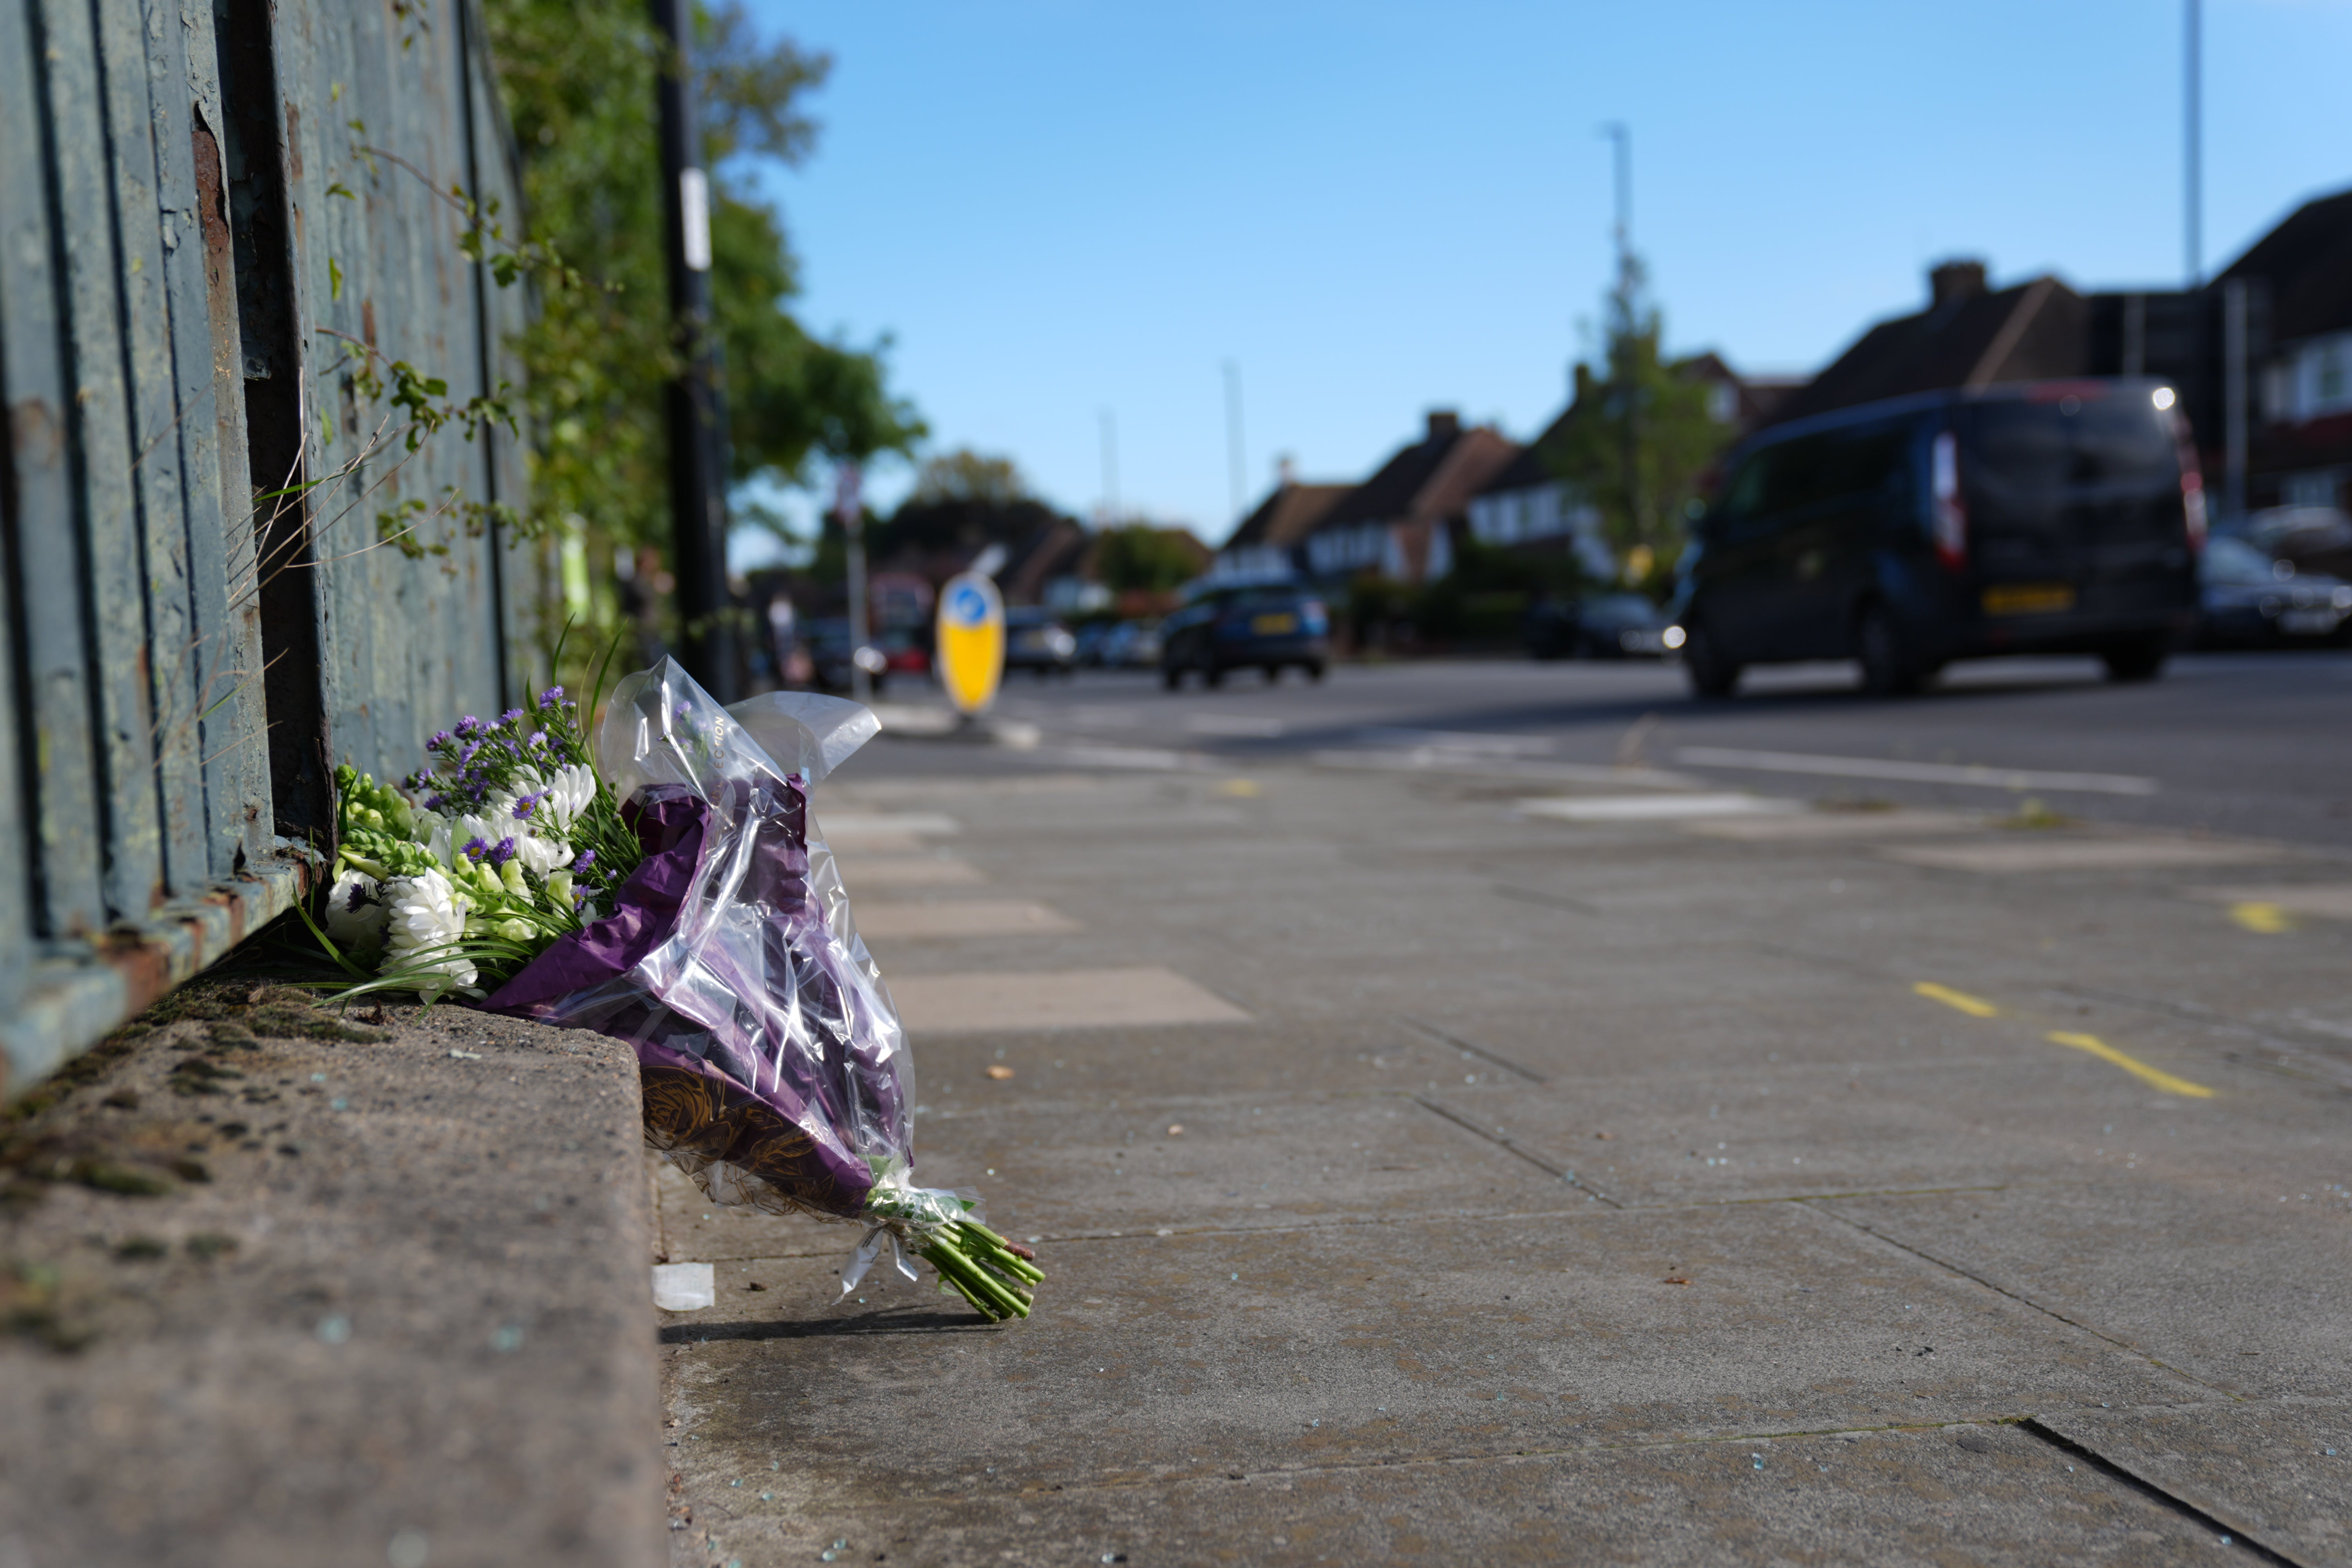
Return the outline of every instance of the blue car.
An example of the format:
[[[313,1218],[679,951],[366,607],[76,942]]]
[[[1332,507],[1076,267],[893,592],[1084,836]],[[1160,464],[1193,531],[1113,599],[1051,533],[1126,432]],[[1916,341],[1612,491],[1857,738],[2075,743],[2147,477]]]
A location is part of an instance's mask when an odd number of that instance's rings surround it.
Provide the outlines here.
[[[1167,618],[1160,629],[1160,666],[1164,688],[1178,690],[1187,672],[1197,672],[1205,687],[1220,687],[1228,669],[1255,667],[1262,669],[1269,682],[1277,680],[1284,667],[1297,667],[1315,681],[1324,678],[1329,658],[1328,617],[1323,604],[1304,589],[1284,585],[1217,588],[1203,594]]]

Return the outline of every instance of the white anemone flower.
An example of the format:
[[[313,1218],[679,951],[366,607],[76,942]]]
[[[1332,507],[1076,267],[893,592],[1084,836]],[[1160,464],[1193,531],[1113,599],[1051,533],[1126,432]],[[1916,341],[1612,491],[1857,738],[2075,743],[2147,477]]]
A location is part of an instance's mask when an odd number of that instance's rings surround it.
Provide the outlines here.
[[[393,880],[388,889],[389,966],[393,968],[415,970],[440,979],[420,979],[419,991],[436,997],[451,988],[472,988],[479,978],[477,969],[463,954],[447,947],[464,935],[467,900],[436,869]]]
[[[516,853],[526,869],[543,879],[559,868],[571,863],[575,852],[568,846],[556,839],[530,833],[524,825],[518,824],[514,837]]]
[[[383,946],[391,911],[383,899],[382,888],[376,879],[355,870],[346,870],[335,882],[327,900],[326,926],[329,936],[344,952],[371,952]]]
[[[520,771],[516,777],[521,787],[516,795],[506,797],[503,808],[510,815],[526,795],[532,803],[523,817],[541,836],[562,840],[592,803],[597,787],[593,771],[584,764],[573,764],[544,772],[531,768]]]

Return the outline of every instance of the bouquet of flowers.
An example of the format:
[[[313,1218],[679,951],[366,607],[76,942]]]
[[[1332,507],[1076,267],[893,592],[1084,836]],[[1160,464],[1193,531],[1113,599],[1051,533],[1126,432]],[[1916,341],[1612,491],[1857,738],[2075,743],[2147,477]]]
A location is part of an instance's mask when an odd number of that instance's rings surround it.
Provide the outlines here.
[[[913,1185],[908,1046],[876,964],[856,933],[836,865],[808,819],[808,792],[879,727],[858,704],[803,693],[772,693],[722,710],[669,659],[616,687],[592,751],[579,708],[557,687],[491,723],[469,717],[430,741],[431,765],[395,790],[346,768],[338,771],[340,848],[318,941],[353,980],[345,995],[393,989],[630,1040],[641,1063],[647,1142],[692,1176],[712,1201],[863,1223],[867,1231],[842,1276],[846,1293],[888,1246],[899,1270],[917,1279],[909,1252],[932,1263],[943,1283],[991,1320],[1026,1315],[1041,1274],[1032,1255],[981,1224],[973,1196]]]

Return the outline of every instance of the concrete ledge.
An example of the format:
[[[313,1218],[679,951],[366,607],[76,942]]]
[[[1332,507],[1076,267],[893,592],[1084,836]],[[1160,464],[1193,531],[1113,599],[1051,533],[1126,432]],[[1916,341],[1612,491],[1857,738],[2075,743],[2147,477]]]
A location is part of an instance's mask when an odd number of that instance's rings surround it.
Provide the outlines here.
[[[20,1102],[0,1150],[0,1563],[280,1565],[653,1564],[665,1555],[647,1210],[635,1062],[618,1041],[450,1009],[383,1009],[381,1029],[358,1029],[282,993],[203,980],[165,1000],[161,1026],[104,1042]]]

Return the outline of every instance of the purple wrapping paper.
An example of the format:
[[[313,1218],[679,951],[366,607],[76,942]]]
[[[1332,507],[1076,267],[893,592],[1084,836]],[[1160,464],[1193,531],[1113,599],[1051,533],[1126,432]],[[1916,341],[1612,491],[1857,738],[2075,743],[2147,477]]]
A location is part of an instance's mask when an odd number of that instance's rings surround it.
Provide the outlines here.
[[[709,700],[667,665],[651,692],[624,685],[614,709],[634,694],[645,713],[678,721],[683,746],[639,731],[637,761],[653,761],[622,811],[646,853],[604,918],[559,940],[482,1004],[486,1010],[628,1039],[641,1062],[647,1140],[688,1171],[715,1200],[856,1216],[879,1173],[912,1169],[904,1037],[826,860],[813,878],[803,776],[783,773],[719,710],[690,714],[672,682],[708,705]]]

